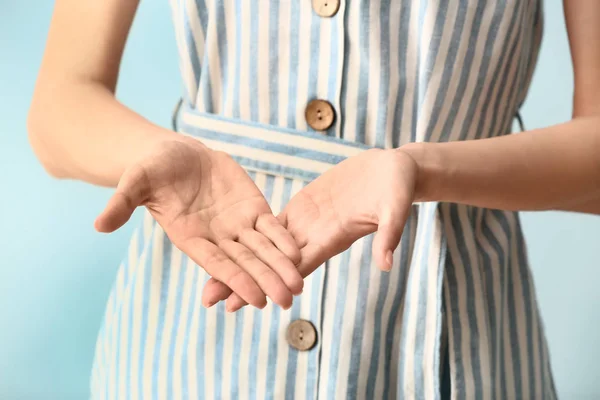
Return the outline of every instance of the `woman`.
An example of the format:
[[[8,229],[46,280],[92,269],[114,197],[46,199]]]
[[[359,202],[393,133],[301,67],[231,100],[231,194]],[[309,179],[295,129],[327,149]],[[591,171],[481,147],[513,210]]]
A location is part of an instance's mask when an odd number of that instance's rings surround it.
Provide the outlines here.
[[[99,232],[112,232],[124,224],[138,205],[148,210],[119,271],[98,340],[90,390],[93,398],[219,399],[224,398],[360,398],[546,399],[555,397],[549,359],[519,221],[517,210],[564,210],[600,214],[600,3],[593,1],[564,1],[575,75],[574,115],[571,122],[508,136],[511,124],[525,98],[541,39],[542,7],[539,0],[416,2],[406,0],[171,1],[184,88],[183,103],[176,116],[176,132],[149,123],[114,98],[120,59],[138,0],[58,0],[29,118],[30,141],[49,174],[117,188],[95,225]]]

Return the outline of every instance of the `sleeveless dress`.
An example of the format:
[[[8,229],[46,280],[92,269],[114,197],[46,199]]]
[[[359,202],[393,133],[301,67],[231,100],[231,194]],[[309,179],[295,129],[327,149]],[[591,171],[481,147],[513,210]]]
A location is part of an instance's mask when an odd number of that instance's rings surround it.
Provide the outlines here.
[[[304,292],[287,312],[270,304],[262,311],[248,307],[230,315],[221,304],[206,310],[201,304],[201,290],[209,276],[176,248],[148,213],[134,234],[112,289],[98,338],[91,380],[91,399],[551,399],[556,397],[546,342],[518,213],[429,201],[414,205],[390,273],[379,272],[371,258],[372,235],[365,237],[306,277]],[[338,162],[373,147],[394,148],[410,142],[441,142],[478,139],[510,134],[513,119],[524,100],[535,64],[542,34],[542,6],[539,0],[423,0],[171,0],[183,83],[183,104],[176,116],[176,130],[232,155],[248,172],[277,214],[302,187]],[[315,131],[307,121],[306,106],[314,99],[325,100],[336,117],[325,131]],[[299,323],[304,330],[294,330],[289,327]],[[312,341],[301,349],[297,341]]]

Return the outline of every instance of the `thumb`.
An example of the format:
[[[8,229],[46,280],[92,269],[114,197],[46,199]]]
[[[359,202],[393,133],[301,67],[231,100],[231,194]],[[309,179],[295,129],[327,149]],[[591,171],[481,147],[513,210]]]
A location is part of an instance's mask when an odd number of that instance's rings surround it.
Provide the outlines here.
[[[409,213],[410,207],[403,211],[397,209],[396,205],[396,209],[390,208],[386,208],[380,213],[379,218],[378,230],[376,232],[372,247],[373,252],[373,256],[378,267],[384,271],[390,271],[392,267],[394,250],[398,247],[405,224]]]
[[[113,232],[123,226],[129,220],[135,209],[145,201],[147,196],[148,189],[147,179],[145,179],[145,174],[141,171],[136,172],[126,172],[121,179],[116,191],[109,200],[104,210],[96,219],[94,224],[95,228],[98,232],[107,233]]]

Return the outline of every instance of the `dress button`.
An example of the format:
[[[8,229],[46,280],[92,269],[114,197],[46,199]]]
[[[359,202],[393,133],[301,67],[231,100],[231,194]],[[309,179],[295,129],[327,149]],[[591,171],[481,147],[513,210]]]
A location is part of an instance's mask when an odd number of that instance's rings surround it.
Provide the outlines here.
[[[309,102],[305,110],[305,117],[309,126],[315,130],[320,131],[324,131],[331,127],[335,119],[335,114],[333,106],[328,101],[316,99]]]
[[[312,349],[317,341],[317,335],[316,330],[312,323],[306,320],[301,320],[301,319],[292,322],[288,327],[286,337],[289,344],[294,348],[300,351],[304,351]]]
[[[332,17],[336,14],[339,9],[340,5],[340,0],[312,0],[312,5],[314,10],[319,16],[324,17]]]

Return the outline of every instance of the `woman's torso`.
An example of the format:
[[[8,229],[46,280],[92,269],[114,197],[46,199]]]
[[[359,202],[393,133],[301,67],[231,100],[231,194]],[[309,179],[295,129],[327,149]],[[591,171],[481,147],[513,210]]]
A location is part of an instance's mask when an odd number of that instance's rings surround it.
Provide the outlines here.
[[[232,316],[220,305],[207,310],[200,305],[200,292],[207,275],[176,249],[149,215],[135,234],[116,281],[99,336],[91,390],[117,398],[323,398],[439,398],[441,359],[448,348],[453,398],[551,398],[554,394],[548,356],[517,214],[449,204],[416,204],[409,220],[390,275],[381,273],[371,263],[369,235],[307,277],[305,290],[288,312],[269,305],[264,311],[246,308]],[[336,117],[324,133],[336,143],[358,143],[365,147],[393,148],[415,140],[435,142],[476,139],[507,134],[527,91],[541,38],[541,5],[539,1],[277,0],[171,0],[188,114],[254,127],[276,141],[278,132],[315,139],[305,110],[310,100],[321,99],[331,104]],[[276,214],[308,180],[264,167],[248,170]],[[309,321],[317,332],[314,348],[298,351],[286,336],[292,321]],[[197,129],[208,137],[220,137],[209,127],[184,125],[182,129]],[[252,167],[270,160],[266,159],[244,165]]]
[[[542,13],[540,0],[514,1],[455,0],[449,1],[356,0],[264,0],[237,1],[185,0],[172,2],[182,72],[187,100],[200,111],[301,130],[312,130],[305,119],[306,104],[313,99],[323,99],[334,105],[336,121],[326,134],[379,147],[397,147],[407,142],[462,140],[500,135],[509,132],[513,118],[526,94],[537,56],[542,30]],[[331,17],[320,16],[313,10],[329,3],[326,9],[337,10]]]

